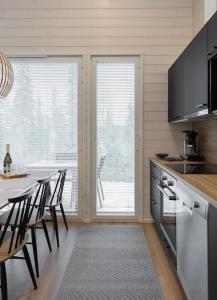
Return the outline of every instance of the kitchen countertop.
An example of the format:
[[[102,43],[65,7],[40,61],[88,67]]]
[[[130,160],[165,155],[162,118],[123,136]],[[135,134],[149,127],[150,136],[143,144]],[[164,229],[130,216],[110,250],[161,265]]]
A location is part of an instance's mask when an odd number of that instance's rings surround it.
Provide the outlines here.
[[[216,175],[210,174],[179,174],[169,167],[170,164],[203,164],[208,163],[203,161],[199,162],[185,161],[177,161],[169,162],[162,160],[159,159],[155,157],[151,157],[150,160],[169,173],[173,176],[178,180],[180,180],[188,186],[193,190],[198,193],[204,198],[210,202],[211,204],[217,208],[217,173]]]

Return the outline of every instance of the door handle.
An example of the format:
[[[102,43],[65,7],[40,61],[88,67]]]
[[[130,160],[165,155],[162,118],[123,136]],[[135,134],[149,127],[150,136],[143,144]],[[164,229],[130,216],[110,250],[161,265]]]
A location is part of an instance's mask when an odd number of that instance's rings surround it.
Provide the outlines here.
[[[168,200],[171,200],[176,201],[176,197],[174,193],[172,192],[167,188],[168,190],[172,195],[170,195],[166,192],[164,188],[163,188],[158,184],[157,183],[157,187],[160,191],[162,193],[168,198],[170,199]]]

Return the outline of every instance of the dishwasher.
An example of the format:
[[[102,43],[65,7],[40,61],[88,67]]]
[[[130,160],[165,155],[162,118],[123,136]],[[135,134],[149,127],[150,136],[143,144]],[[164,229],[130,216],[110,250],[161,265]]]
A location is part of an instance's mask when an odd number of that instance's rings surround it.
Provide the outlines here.
[[[178,180],[176,189],[177,197],[176,207],[177,229],[177,272],[184,290],[188,299],[189,300],[208,300],[208,243],[207,226],[208,202],[181,182]]]

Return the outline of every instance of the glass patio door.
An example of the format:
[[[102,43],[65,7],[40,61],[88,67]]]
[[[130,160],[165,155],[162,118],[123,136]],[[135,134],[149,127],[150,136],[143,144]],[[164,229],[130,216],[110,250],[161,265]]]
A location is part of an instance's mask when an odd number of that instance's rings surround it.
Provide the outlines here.
[[[136,168],[135,141],[137,126],[136,116],[136,111],[138,92],[138,58],[134,57],[95,57],[93,60],[93,66],[95,82],[94,90],[95,113],[96,115],[94,127],[95,133],[95,142],[93,147],[95,166],[94,170],[95,174],[94,190],[95,206],[95,217],[112,216],[135,216],[136,210]]]
[[[67,168],[67,173],[63,196],[63,204],[66,212],[71,215],[78,215],[79,211],[79,203],[78,199],[79,183],[78,179],[80,166],[78,149],[79,147],[79,130],[78,121],[80,110],[79,102],[80,96],[80,77],[81,59],[77,57],[47,57],[45,58],[11,58],[15,79],[13,88],[6,101],[1,102],[0,117],[0,157],[3,158],[5,154],[5,144],[11,144],[11,151],[13,163],[18,165],[21,170],[24,166],[31,169],[48,169],[55,170]],[[51,184],[54,186],[56,182],[56,178],[52,178]]]

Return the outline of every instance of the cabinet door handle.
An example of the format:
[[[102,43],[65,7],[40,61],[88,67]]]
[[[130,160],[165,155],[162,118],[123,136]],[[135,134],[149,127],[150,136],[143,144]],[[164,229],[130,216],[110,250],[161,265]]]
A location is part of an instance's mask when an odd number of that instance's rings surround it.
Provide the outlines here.
[[[205,106],[207,106],[207,104],[203,103],[201,104],[196,105],[196,108],[201,108]]]
[[[212,55],[215,51],[217,48],[217,46],[214,46],[214,50],[210,52],[207,53],[207,55]]]
[[[153,200],[150,202],[155,205],[156,204],[158,204]]]

